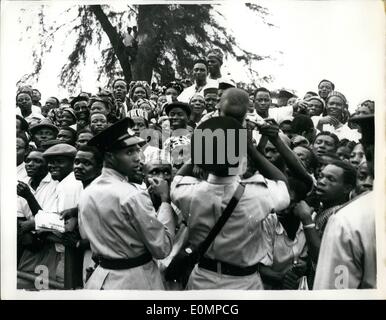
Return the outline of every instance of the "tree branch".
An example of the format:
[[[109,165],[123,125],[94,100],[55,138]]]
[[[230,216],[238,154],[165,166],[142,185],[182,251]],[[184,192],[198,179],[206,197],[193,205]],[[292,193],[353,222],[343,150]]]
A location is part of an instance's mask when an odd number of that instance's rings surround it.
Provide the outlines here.
[[[118,59],[120,63],[121,67],[123,71],[124,77],[127,83],[130,83],[132,79],[131,66],[130,62],[127,55],[125,53],[125,48],[119,34],[113,26],[108,19],[106,15],[103,11],[100,5],[89,5],[90,9],[94,14],[96,18],[99,22],[107,35]]]

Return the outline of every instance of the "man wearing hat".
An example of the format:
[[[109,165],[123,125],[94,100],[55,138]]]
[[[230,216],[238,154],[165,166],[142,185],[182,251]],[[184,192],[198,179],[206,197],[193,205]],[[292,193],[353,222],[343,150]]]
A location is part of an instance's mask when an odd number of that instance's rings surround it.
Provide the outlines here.
[[[42,154],[48,165],[48,170],[51,175],[52,179],[58,181],[55,190],[55,199],[50,206],[43,207],[43,210],[39,210],[35,218],[50,213],[55,213],[59,214],[65,210],[76,207],[79,201],[79,197],[80,193],[83,188],[81,182],[76,180],[73,171],[73,163],[77,150],[71,145],[60,143],[49,148]],[[48,246],[45,251],[36,258],[40,261],[38,265],[45,265],[48,269],[48,274],[50,279],[61,283],[65,283],[65,248],[63,244],[62,235],[55,232],[47,235],[46,240],[49,241]],[[76,217],[72,220],[68,221],[68,226],[75,225]],[[30,265],[31,261],[24,261],[25,265]],[[21,263],[19,266],[20,270],[25,269]],[[66,231],[73,231],[71,230],[66,228]]]
[[[179,95],[177,99],[182,102],[189,103],[194,94],[198,93],[203,95],[203,90],[208,87],[218,87],[218,81],[207,78],[208,72],[208,63],[204,60],[200,59],[194,62],[193,71],[194,84],[186,89]]]
[[[190,276],[187,289],[239,289],[250,290],[263,289],[257,265],[267,252],[262,236],[262,222],[272,210],[281,210],[287,207],[289,203],[289,197],[286,185],[286,179],[282,173],[265,159],[250,142],[243,141],[242,136],[243,127],[238,121],[230,117],[215,117],[199,125],[194,132],[192,140],[192,165],[187,164],[182,167],[172,182],[171,195],[172,201],[178,208],[188,224],[188,240],[194,247],[200,244],[207,235],[232,197],[241,180],[235,169],[243,163],[243,159],[248,153],[260,172],[264,173],[265,177],[258,173],[249,178],[242,181],[245,186],[244,194],[223,227]],[[225,139],[217,139],[217,143],[213,144],[213,148],[206,148],[208,136],[202,136],[198,130],[215,133],[223,132]],[[207,180],[199,181],[192,176],[193,165],[197,165],[209,173]],[[228,158],[229,153],[240,155],[235,164],[231,163]],[[229,131],[236,135],[236,143],[228,144]],[[225,161],[220,157],[218,153],[225,153]],[[243,154],[243,143],[248,151]]]
[[[79,218],[85,236],[90,242],[92,253],[99,264],[86,284],[85,289],[145,289],[150,290],[163,289],[161,275],[157,266],[152,259],[161,259],[166,257],[171,251],[175,229],[175,224],[169,197],[169,189],[166,181],[158,178],[150,180],[152,192],[158,195],[162,202],[157,216],[148,192],[130,181],[137,175],[140,168],[140,147],[145,141],[137,136],[129,127],[133,125],[132,120],[124,118],[104,130],[89,141],[88,145],[97,147],[104,155],[102,174],[91,183],[84,191],[79,202]]]
[[[37,147],[40,148],[43,142],[56,139],[57,136],[59,131],[57,127],[51,123],[52,122],[46,119],[45,119],[40,122],[30,127],[30,132],[32,136],[32,139]]]
[[[208,74],[209,79],[217,80],[217,79],[221,78],[221,72],[220,70],[223,63],[223,53],[218,49],[214,49],[210,51],[209,51],[206,58],[208,66],[208,70],[209,76]]]
[[[338,211],[335,215],[331,216],[327,224],[321,244],[314,284],[314,289],[368,289],[377,287],[376,280],[377,273],[376,268],[376,249],[375,226],[375,198],[374,191],[370,191],[359,196]],[[362,129],[362,136],[361,143],[363,144],[370,174],[374,177],[374,116],[372,115],[353,117],[351,121],[359,124]]]

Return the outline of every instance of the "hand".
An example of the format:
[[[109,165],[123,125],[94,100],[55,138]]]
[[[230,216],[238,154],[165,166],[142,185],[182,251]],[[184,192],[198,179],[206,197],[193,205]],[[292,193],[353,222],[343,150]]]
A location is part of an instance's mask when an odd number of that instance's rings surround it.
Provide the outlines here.
[[[19,223],[19,232],[21,233],[25,233],[31,231],[35,229],[35,221],[33,220],[28,220]]]
[[[267,136],[270,142],[272,142],[276,141],[279,137],[279,126],[276,124],[272,124],[274,123],[268,124],[268,123],[260,127],[260,133],[263,135]]]
[[[61,235],[62,244],[63,243],[66,247],[70,247],[75,248],[77,243],[80,239],[79,235],[77,233],[73,232],[66,232]]]
[[[149,187],[152,192],[160,197],[162,202],[170,202],[170,189],[168,184],[166,180],[159,178],[153,177],[155,178],[149,178],[148,180],[150,184],[150,187]]]
[[[298,282],[299,278],[295,273],[292,268],[286,272],[283,278],[283,288],[285,289],[294,290],[292,289],[297,289],[298,285]]]
[[[326,117],[322,117],[319,121],[318,125],[329,124],[335,127],[339,125],[339,121],[334,117],[330,116],[324,116]]]
[[[308,102],[304,100],[300,100],[300,101],[295,102],[293,106],[293,110],[296,111],[303,112],[301,111],[307,110],[309,106]]]
[[[18,181],[17,190],[17,195],[27,200],[29,198],[32,196],[32,193],[28,185],[25,183],[21,181]]]
[[[299,277],[306,275],[307,269],[307,262],[301,259],[299,260],[298,260],[296,264],[293,265],[293,269],[292,269],[295,274]]]
[[[76,208],[70,208],[72,209],[67,209],[62,211],[59,213],[61,221],[62,219],[67,220],[73,218],[77,216],[77,212]]]
[[[312,216],[313,211],[314,213],[314,208],[309,206],[309,205],[303,200],[296,204],[293,210],[294,214],[301,220],[303,224],[309,224],[313,223]]]
[[[71,218],[65,221],[65,231],[68,232],[74,231],[74,230],[78,224],[78,222],[77,218],[73,217],[74,218]]]

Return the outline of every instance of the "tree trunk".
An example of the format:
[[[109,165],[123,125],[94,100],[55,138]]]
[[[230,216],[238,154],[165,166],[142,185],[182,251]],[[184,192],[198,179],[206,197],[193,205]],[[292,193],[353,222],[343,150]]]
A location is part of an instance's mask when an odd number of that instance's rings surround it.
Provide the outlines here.
[[[101,5],[90,5],[89,7],[94,14],[101,25],[104,31],[109,38],[111,44],[117,57],[123,71],[124,77],[127,83],[131,82],[133,78],[132,76],[131,65],[128,57],[125,53],[125,47],[120,36],[116,30],[110,22],[105,14],[102,9]]]
[[[137,38],[138,44],[138,52],[135,60],[132,64],[132,74],[134,80],[142,80],[147,81],[150,85],[154,66],[157,62],[157,58],[160,53],[158,42],[157,31],[152,22],[153,13],[157,8],[159,6],[149,5],[138,5],[138,16],[137,20],[138,34]]]

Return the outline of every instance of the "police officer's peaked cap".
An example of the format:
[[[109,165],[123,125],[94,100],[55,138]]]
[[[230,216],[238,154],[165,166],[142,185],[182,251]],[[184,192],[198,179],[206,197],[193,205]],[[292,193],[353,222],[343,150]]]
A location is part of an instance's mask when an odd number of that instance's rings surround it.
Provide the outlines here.
[[[188,117],[190,116],[191,112],[191,108],[189,104],[183,102],[175,101],[166,105],[165,105],[164,109],[167,115],[169,115],[169,113],[173,108],[177,108],[177,107],[182,109],[185,110],[186,113]]]
[[[146,143],[144,139],[137,137],[134,132],[131,128],[134,124],[133,120],[129,118],[125,118],[110,126],[105,129],[88,141],[87,145],[97,147],[101,151],[113,151],[122,149],[137,144],[142,145]]]
[[[375,130],[374,115],[372,114],[368,114],[370,115],[356,116],[352,117],[349,121],[357,124],[361,127],[361,135],[362,133],[361,143],[366,145],[373,144],[374,144],[375,136]]]
[[[68,144],[64,143],[60,143],[50,147],[43,153],[43,157],[48,158],[46,157],[59,156],[65,156],[73,158],[75,158],[77,152],[76,148]]]

